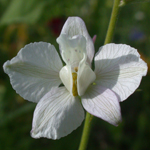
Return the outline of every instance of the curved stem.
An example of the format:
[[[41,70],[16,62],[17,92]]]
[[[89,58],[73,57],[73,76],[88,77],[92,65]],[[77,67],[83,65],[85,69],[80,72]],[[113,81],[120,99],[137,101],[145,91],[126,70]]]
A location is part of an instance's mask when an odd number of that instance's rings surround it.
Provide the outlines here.
[[[110,43],[112,39],[114,32],[116,22],[119,10],[119,6],[120,0],[114,0],[113,8],[112,11],[109,25],[106,36],[104,44]],[[82,135],[80,144],[79,149],[80,150],[86,150],[87,145],[90,133],[92,118],[93,116],[87,112],[86,114],[86,118],[85,121]]]
[[[119,8],[120,0],[114,0],[113,9],[112,11],[110,20],[107,32],[105,40],[104,45],[111,42],[112,41],[113,33],[114,35],[115,25],[116,23],[119,10]]]
[[[93,116],[87,112],[86,114],[86,118],[85,121],[82,135],[80,144],[79,149],[80,150],[85,150],[87,146],[87,144],[89,137],[91,126],[92,118]]]

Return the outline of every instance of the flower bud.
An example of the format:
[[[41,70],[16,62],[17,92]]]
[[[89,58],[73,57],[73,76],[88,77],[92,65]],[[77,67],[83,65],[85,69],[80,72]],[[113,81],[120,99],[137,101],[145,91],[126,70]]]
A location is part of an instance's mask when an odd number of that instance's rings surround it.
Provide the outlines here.
[[[119,7],[120,6],[123,6],[130,3],[143,2],[147,2],[147,0],[121,0],[120,3]]]

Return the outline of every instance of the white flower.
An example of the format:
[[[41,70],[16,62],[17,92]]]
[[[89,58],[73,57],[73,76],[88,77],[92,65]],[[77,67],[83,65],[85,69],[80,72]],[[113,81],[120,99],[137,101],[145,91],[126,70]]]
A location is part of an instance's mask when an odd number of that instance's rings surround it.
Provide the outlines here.
[[[98,117],[116,126],[121,120],[120,105],[118,103],[128,98],[138,87],[141,81],[142,77],[146,75],[147,71],[147,64],[141,59],[139,54],[136,49],[133,48],[124,44],[108,44],[100,48],[94,59],[95,65],[95,70],[90,69],[94,54],[94,44],[88,33],[83,20],[78,17],[69,17],[64,26],[63,26],[60,36],[56,39],[60,47],[60,52],[63,60],[66,64],[64,67],[54,46],[46,42],[32,43],[27,45],[19,51],[18,55],[11,60],[6,62],[3,67],[5,72],[9,75],[11,83],[16,92],[21,95],[24,99],[38,103],[34,112],[33,125],[31,133],[32,137],[36,138],[45,137],[53,139],[58,139],[70,133],[80,125],[84,118],[84,109],[93,115]],[[65,86],[58,87],[62,82]],[[79,95],[81,99],[80,102]]]

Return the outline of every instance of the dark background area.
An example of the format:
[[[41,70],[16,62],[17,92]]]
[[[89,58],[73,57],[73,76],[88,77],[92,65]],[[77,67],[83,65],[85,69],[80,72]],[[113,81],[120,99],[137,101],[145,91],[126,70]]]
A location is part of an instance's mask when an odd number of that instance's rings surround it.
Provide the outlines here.
[[[16,56],[17,52],[28,43],[42,41],[48,42],[52,44],[59,50],[56,40],[67,17],[72,16],[80,16],[85,22],[90,35],[93,37],[96,33],[97,37],[95,45],[95,50],[97,51],[99,47],[103,45],[110,17],[113,1],[111,0],[77,0],[73,2],[66,0],[0,0],[0,66],[1,64],[0,73],[0,150],[73,150],[77,150],[81,137],[83,125],[66,137],[59,139],[61,140],[35,139],[31,138],[30,133],[32,122],[32,116],[36,104],[26,101],[22,98],[12,89],[8,76],[3,71],[2,67],[4,62],[11,59],[12,57]],[[150,75],[148,71],[148,75],[142,79],[142,82],[138,90],[125,101],[121,103],[122,113],[122,122],[117,128],[98,118],[94,118],[93,124],[87,150],[150,150]],[[124,43],[136,48],[139,52],[144,60],[150,65],[150,2],[143,2],[143,3],[134,1],[134,3],[131,3],[121,8],[117,23],[113,40],[114,43]]]

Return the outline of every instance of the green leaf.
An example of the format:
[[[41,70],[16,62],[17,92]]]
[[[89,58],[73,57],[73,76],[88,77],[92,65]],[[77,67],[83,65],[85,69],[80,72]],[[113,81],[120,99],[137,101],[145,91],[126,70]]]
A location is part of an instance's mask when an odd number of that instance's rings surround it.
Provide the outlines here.
[[[13,23],[24,23],[31,24],[36,23],[39,19],[43,11],[45,5],[46,5],[45,1],[33,0],[28,1],[26,0],[12,0],[6,10],[2,16],[0,21],[0,25],[5,25]]]

